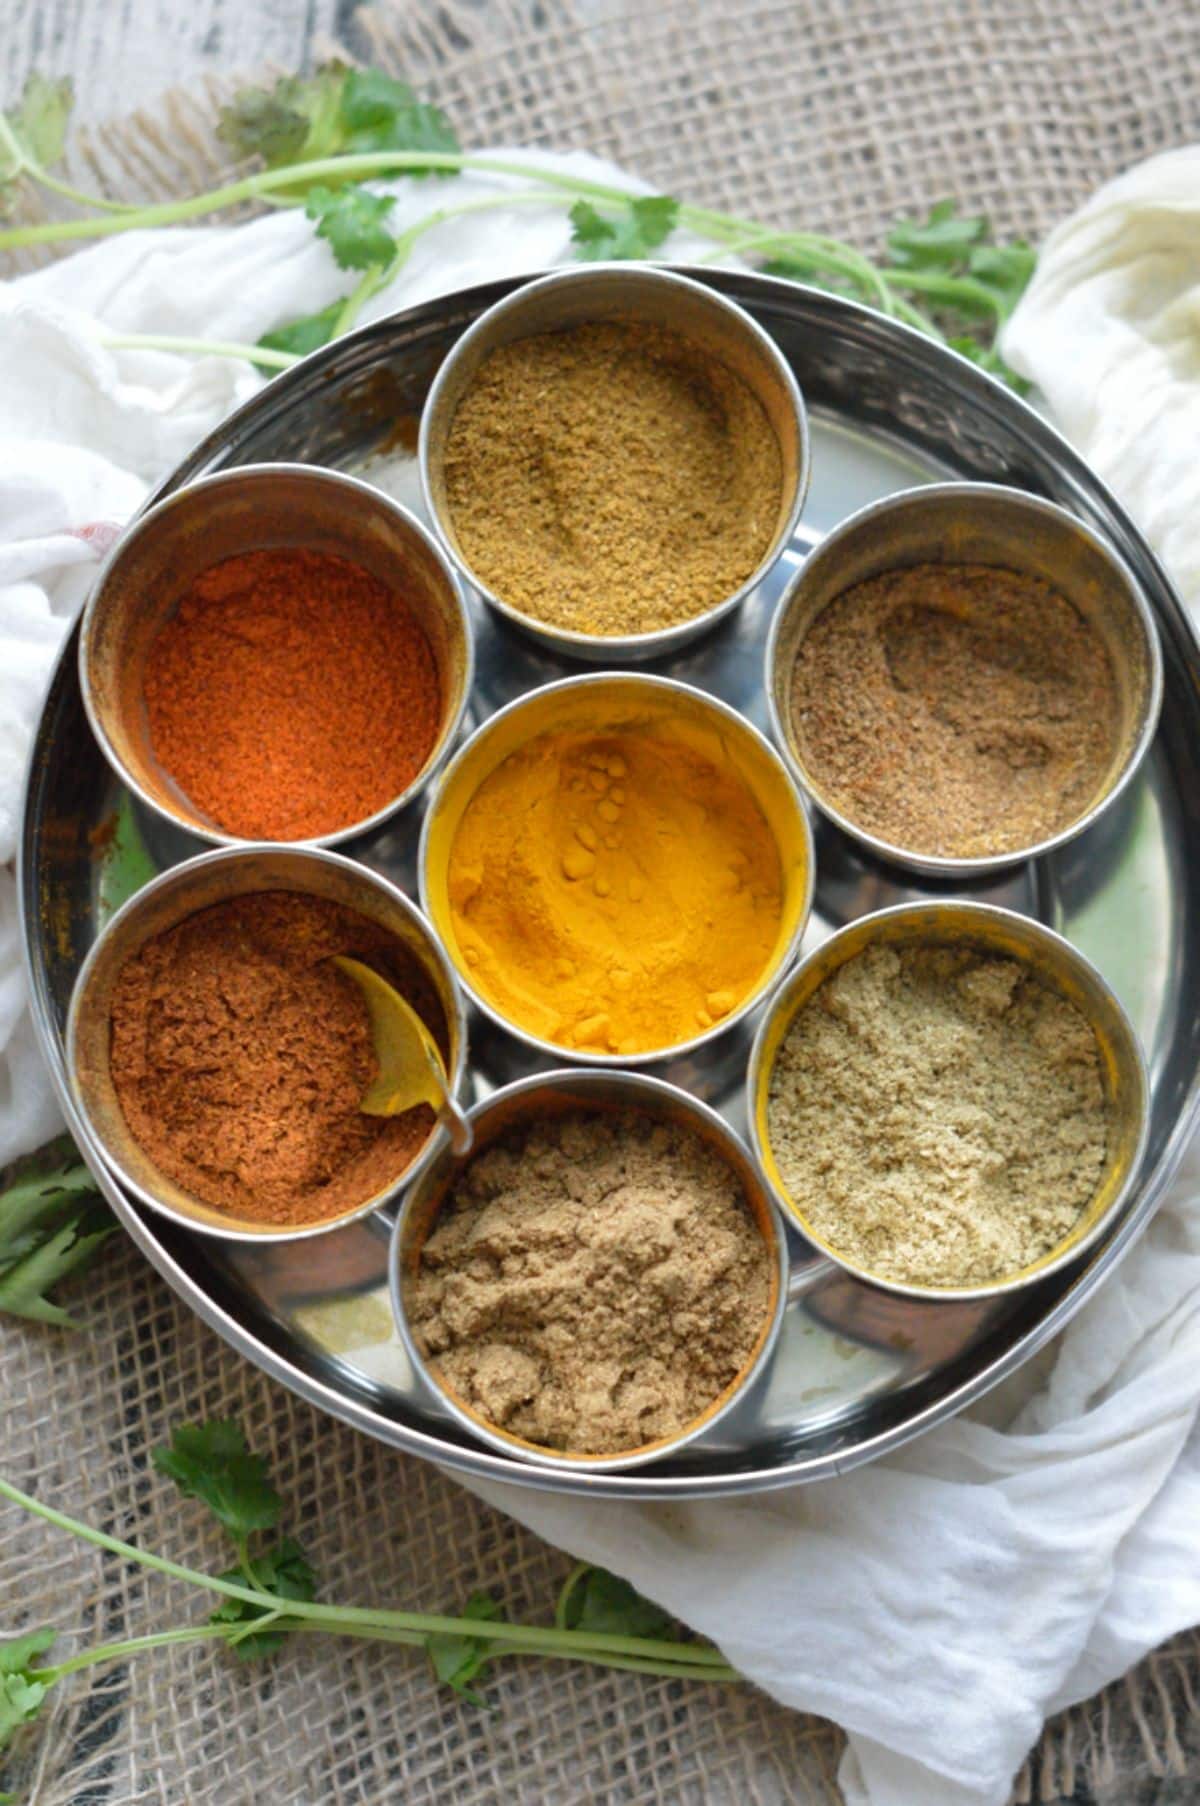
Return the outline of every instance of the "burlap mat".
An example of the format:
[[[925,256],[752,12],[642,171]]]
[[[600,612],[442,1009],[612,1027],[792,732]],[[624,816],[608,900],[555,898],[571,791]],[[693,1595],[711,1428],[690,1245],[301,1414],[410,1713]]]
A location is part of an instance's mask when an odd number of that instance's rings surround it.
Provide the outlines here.
[[[894,216],[949,193],[1034,237],[1119,168],[1200,131],[1200,18],[1193,0],[1003,0],[676,4],[579,17],[560,0],[478,6],[431,1],[356,14],[351,51],[409,75],[451,111],[465,139],[588,146],[636,168],[667,192],[872,243]],[[700,1689],[559,1665],[504,1665],[490,1686],[494,1715],[465,1706],[437,1688],[411,1652],[310,1641],[249,1672],[202,1648],[164,1654],[73,1685],[25,1756],[23,1781],[42,1806],[375,1804],[701,1803],[833,1800],[840,1741],[832,1727],[779,1709],[753,1689]],[[68,1510],[197,1566],[226,1560],[218,1538],[148,1465],[148,1453],[180,1419],[232,1414],[269,1459],[292,1506],[286,1525],[307,1541],[328,1598],[450,1611],[477,1585],[496,1589],[514,1615],[545,1613],[566,1560],[423,1465],[385,1450],[311,1410],[230,1353],[125,1246],[114,1247],[80,1298],[80,1336],[0,1323],[6,1402],[3,1472]],[[1151,1658],[1131,1678],[1053,1724],[1017,1782],[1017,1801],[1186,1799],[1200,1767],[1194,1633]],[[7,1509],[0,1511],[0,1596],[6,1628],[18,1617],[111,1638],[196,1614],[186,1590],[134,1571]],[[117,196],[162,196],[194,187],[220,164],[211,132],[215,80],[113,129],[79,135],[72,161]]]

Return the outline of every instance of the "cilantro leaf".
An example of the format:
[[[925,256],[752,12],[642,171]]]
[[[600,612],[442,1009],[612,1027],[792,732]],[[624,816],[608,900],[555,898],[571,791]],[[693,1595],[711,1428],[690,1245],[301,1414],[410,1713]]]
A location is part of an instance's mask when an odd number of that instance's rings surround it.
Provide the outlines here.
[[[240,157],[258,156],[272,169],[343,154],[414,150],[458,154],[460,143],[448,117],[438,107],[419,101],[410,86],[376,70],[354,70],[332,61],[310,78],[283,77],[270,88],[242,89],[222,111],[218,131],[224,143]],[[411,171],[414,177],[453,171]]]
[[[959,216],[954,200],[946,198],[935,203],[924,222],[908,219],[899,220],[887,237],[887,247],[894,264],[901,267],[939,267],[949,270],[965,264],[971,250],[987,234],[987,222],[983,217]]]
[[[264,348],[281,350],[303,356],[321,347],[333,338],[336,325],[346,303],[340,298],[321,311],[298,319],[262,335],[257,343]]]
[[[285,1538],[278,1545],[253,1558],[253,1573],[261,1587],[281,1599],[308,1602],[315,1597],[316,1576],[299,1543],[291,1538]],[[288,1631],[273,1626],[263,1631],[251,1633],[232,1645],[235,1655],[242,1661],[258,1660],[276,1652],[285,1641]],[[266,1615],[266,1608],[260,1608],[245,1600],[228,1598],[211,1614],[210,1623],[250,1623]],[[224,1572],[219,1578],[245,1584],[244,1570],[235,1567]]]
[[[485,1640],[474,1638],[464,1633],[430,1633],[426,1638],[426,1646],[436,1678],[459,1693],[474,1705],[486,1707],[487,1701],[469,1685],[484,1669],[491,1659],[490,1646]],[[461,1616],[482,1621],[504,1621],[505,1614],[499,1604],[487,1593],[476,1591],[471,1594],[462,1610]]]
[[[374,195],[362,186],[352,184],[335,189],[320,184],[308,190],[305,207],[308,218],[317,222],[317,235],[328,242],[340,268],[361,270],[387,263],[395,251],[396,241],[381,223],[395,204],[393,195]]]
[[[417,150],[455,154],[461,149],[458,138],[446,114],[432,104],[420,102],[409,85],[394,79],[380,70],[348,70],[341,93],[340,116],[346,134],[341,148],[350,153],[390,150]],[[454,172],[414,171],[414,176]]]
[[[101,1206],[74,1215],[0,1275],[0,1312],[61,1327],[74,1327],[73,1320],[65,1309],[49,1300],[46,1293],[70,1274],[88,1263],[96,1251],[116,1230],[106,1207]]]
[[[615,215],[600,211],[588,201],[579,201],[571,209],[572,237],[580,260],[630,260],[649,257],[666,239],[675,227],[680,204],[669,196],[651,196],[633,199],[623,205]]]
[[[155,1448],[152,1457],[155,1467],[175,1480],[185,1495],[200,1498],[234,1537],[242,1541],[253,1531],[275,1527],[283,1502],[269,1479],[263,1459],[249,1452],[240,1426],[230,1420],[216,1420],[200,1425],[183,1425],[175,1430],[170,1446]]]
[[[32,71],[26,79],[20,102],[3,116],[3,129],[0,133],[0,205],[12,199],[12,187],[25,170],[49,169],[60,159],[65,144],[66,132],[73,101],[73,86],[69,79],[53,81]]]
[[[15,1731],[35,1717],[53,1681],[44,1677],[33,1665],[33,1658],[48,1651],[55,1641],[55,1632],[47,1627],[14,1638],[0,1639],[0,1749],[8,1742]]]
[[[559,1620],[565,1628],[658,1639],[672,1629],[672,1619],[665,1611],[639,1594],[629,1582],[599,1567],[585,1566],[573,1571],[565,1584],[559,1607]]]
[[[321,67],[313,77],[283,76],[270,89],[258,87],[241,90],[221,109],[217,131],[222,141],[239,157],[260,156],[268,167],[285,167],[291,163],[334,155],[342,149],[341,99],[347,70],[343,64],[332,62]]]
[[[48,1231],[68,1214],[78,1211],[77,1199],[93,1197],[97,1191],[96,1181],[86,1166],[77,1161],[53,1167],[50,1171],[33,1169],[21,1174],[0,1195],[0,1270],[7,1268],[38,1245]]]
[[[1013,310],[1032,277],[1036,262],[1036,252],[1025,240],[1016,240],[1006,245],[984,244],[973,248],[967,261],[967,274],[992,289],[1000,303],[1006,317]]]

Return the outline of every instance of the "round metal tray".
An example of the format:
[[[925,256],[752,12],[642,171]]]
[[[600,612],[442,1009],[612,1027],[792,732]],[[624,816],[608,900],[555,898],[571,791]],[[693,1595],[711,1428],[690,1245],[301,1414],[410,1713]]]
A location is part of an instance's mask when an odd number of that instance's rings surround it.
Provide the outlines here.
[[[718,694],[765,727],[762,663],[767,624],[786,577],[817,538],[862,503],[929,479],[967,478],[1006,483],[1055,499],[1107,534],[1143,584],[1162,635],[1166,691],[1160,731],[1134,786],[1094,828],[1050,858],[960,891],[1036,914],[1078,944],[1115,987],[1144,1043],[1153,1085],[1150,1137],[1140,1181],[1122,1218],[1086,1259],[1030,1290],[990,1302],[925,1304],[894,1297],[832,1272],[789,1308],[778,1352],[761,1386],[716,1432],[672,1460],[626,1475],[560,1477],[483,1450],[417,1394],[390,1317],[385,1270],[388,1224],[382,1214],[309,1243],[254,1247],[197,1238],[137,1209],[115,1184],[69,1105],[61,1037],[74,975],[107,914],[154,871],[197,849],[191,839],[152,820],[116,785],[89,734],[80,699],[73,634],[51,685],[33,752],[25,808],[19,884],[35,1022],[63,1105],[82,1151],[129,1232],[180,1295],[240,1351],[302,1395],[386,1442],[461,1470],[536,1487],[642,1499],[744,1493],[839,1473],[898,1445],[974,1400],[1033,1354],[1114,1270],[1159,1200],[1200,1104],[1200,647],[1162,570],[1116,501],[1072,450],[1021,400],[903,326],[838,298],[765,277],[689,270],[750,309],[791,361],[812,413],[813,483],[801,530],[776,571],[730,621],[658,667]],[[439,363],[460,332],[516,283],[503,281],[431,302],[357,332],[277,379],[200,445],[159,490],[161,495],[204,472],[257,460],[296,459],[357,471],[411,504],[419,497],[414,455],[419,408]],[[864,911],[944,889],[870,862],[843,836],[819,829],[817,903],[804,948]],[[475,604],[479,671],[468,727],[526,689],[570,670]],[[344,848],[414,892],[419,815]],[[745,1034],[683,1076],[717,1102],[741,1130]],[[526,1056],[476,1016],[471,1025],[475,1085],[484,1089],[522,1069]],[[797,1263],[814,1258],[794,1241]]]

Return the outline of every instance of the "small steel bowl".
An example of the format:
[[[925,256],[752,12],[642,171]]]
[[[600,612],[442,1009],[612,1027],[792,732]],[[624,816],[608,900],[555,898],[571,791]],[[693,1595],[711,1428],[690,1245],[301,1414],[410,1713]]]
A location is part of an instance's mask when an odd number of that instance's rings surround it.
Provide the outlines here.
[[[124,965],[150,940],[197,912],[242,895],[281,890],[321,898],[343,906],[385,927],[415,955],[433,986],[444,1013],[449,1042],[448,1078],[452,1093],[462,1085],[467,1052],[466,1014],[457,982],[436,937],[416,906],[385,878],[338,854],[323,850],[254,844],[204,853],[162,873],[126,902],[107,924],[86,957],[73,989],[66,1030],[66,1069],[74,1101],[118,1181],[143,1204],[187,1229],[239,1242],[298,1241],[326,1233],[375,1210],[430,1164],[449,1135],[439,1122],[421,1150],[380,1192],[328,1220],[295,1226],[265,1224],[214,1208],[162,1173],[131,1134],[117,1096],[109,1067],[112,994]]]
[[[564,1060],[598,1068],[637,1067],[684,1059],[730,1031],[752,1011],[799,948],[812,904],[816,860],[808,816],[780,758],[763,735],[742,715],[717,698],[670,678],[638,673],[596,673],[560,680],[526,694],[492,715],[462,746],[444,772],[423,824],[419,850],[420,900],[451,959],[463,988],[482,1014],[526,1047],[556,1064]],[[718,756],[730,759],[756,799],[779,847],[784,889],[783,915],[774,952],[758,983],[730,1013],[690,1040],[632,1055],[592,1053],[542,1039],[503,1014],[473,983],[470,967],[458,946],[448,895],[449,860],[458,826],[480,786],[511,753],[546,732],[573,728],[606,729],[659,722],[683,724]]]
[[[1162,699],[1162,654],[1150,609],[1135,578],[1111,546],[1073,514],[1042,498],[998,485],[962,482],[926,486],[890,496],[858,510],[817,545],[788,584],[773,620],[766,647],[765,685],[773,735],[797,783],[821,812],[875,856],[931,876],[958,879],[990,873],[1044,855],[1082,833],[1127,787],[1153,739]],[[1052,584],[1098,632],[1109,654],[1119,693],[1121,718],[1117,752],[1098,794],[1074,821],[1038,843],[986,856],[927,855],[889,842],[859,825],[832,800],[806,765],[792,724],[791,689],[797,653],[818,615],[846,591],[867,579],[902,567],[925,563],[990,565],[1033,574]]]
[[[152,747],[142,688],[147,649],[196,576],[225,558],[255,550],[288,548],[335,554],[365,569],[400,593],[426,632],[436,665],[443,698],[441,727],[426,762],[406,789],[369,817],[297,845],[333,846],[377,827],[420,795],[450,751],[467,705],[474,674],[474,648],[468,613],[459,582],[430,533],[410,512],[372,486],[338,471],[296,464],[262,464],[225,470],[177,490],[139,516],[109,554],[85,610],[80,640],[79,667],[84,704],[99,745],[119,778],[157,815],[205,840],[228,846],[245,844],[246,837],[228,832],[199,811],[159,762]]]
[[[464,1162],[445,1147],[405,1191],[392,1236],[389,1264],[391,1300],[398,1332],[418,1380],[459,1425],[492,1448],[552,1471],[601,1473],[634,1468],[675,1453],[712,1430],[743,1398],[771,1358],[781,1329],[788,1293],[788,1260],[785,1237],[766,1185],[740,1139],[718,1113],[692,1096],[661,1080],[628,1072],[556,1070],[521,1080],[493,1093],[467,1114],[475,1135],[471,1153]],[[631,1108],[692,1129],[710,1143],[742,1181],[747,1203],[771,1255],[773,1268],[771,1293],[755,1348],[736,1377],[699,1417],[672,1436],[613,1455],[561,1452],[531,1443],[481,1418],[451,1389],[417,1347],[408,1319],[404,1293],[406,1277],[416,1272],[424,1245],[448,1192],[467,1163],[511,1126],[577,1110],[615,1111]]]
[[[993,905],[955,901],[928,901],[883,909],[850,923],[812,952],[789,973],[768,1004],[755,1038],[748,1067],[747,1102],[751,1144],[777,1201],[811,1244],[844,1270],[880,1289],[905,1297],[939,1301],[977,1300],[1015,1291],[1039,1281],[1082,1256],[1117,1220],[1138,1178],[1148,1133],[1149,1081],[1140,1045],[1127,1015],[1109,985],[1091,963],[1059,934],[1033,919]],[[1093,1197],[1066,1238],[1026,1268],[995,1281],[960,1287],[937,1287],[897,1281],[858,1266],[814,1230],[789,1195],[771,1148],[767,1115],[770,1080],[778,1049],[795,1019],[826,979],[869,946],[960,945],[1015,959],[1082,1012],[1096,1035],[1111,1120],[1105,1171]]]
[[[461,337],[442,365],[429,392],[422,417],[419,438],[420,477],[426,506],[441,540],[464,579],[500,614],[553,653],[581,660],[619,665],[669,654],[700,636],[745,600],[785,549],[799,521],[810,480],[810,452],[806,408],[790,366],[768,334],[739,306],[696,281],[660,268],[613,263],[559,271],[528,283],[486,311]],[[650,633],[604,636],[557,628],[519,611],[491,589],[471,567],[460,546],[445,493],[444,456],[449,432],[460,401],[485,359],[499,346],[521,339],[598,322],[637,323],[671,328],[714,357],[743,379],[761,403],[779,443],[784,473],[776,532],[759,566],[734,593],[684,623]]]

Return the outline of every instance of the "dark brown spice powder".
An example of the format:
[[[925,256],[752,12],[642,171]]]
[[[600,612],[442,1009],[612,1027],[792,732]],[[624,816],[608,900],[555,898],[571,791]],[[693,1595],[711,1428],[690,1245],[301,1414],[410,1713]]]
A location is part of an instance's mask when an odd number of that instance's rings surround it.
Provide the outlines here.
[[[281,891],[251,894],[202,910],[150,941],[123,967],[113,994],[110,1069],[122,1110],[137,1142],[161,1171],[208,1204],[266,1224],[303,1224],[338,1215],[397,1180],[427,1139],[435,1118],[425,1105],[390,1119],[365,1116],[358,1106],[377,1069],[367,1011],[356,986],[329,962],[334,954],[350,954],[375,968],[408,998],[447,1052],[445,1018],[429,980],[413,955],[381,925],[325,899]]]
[[[897,568],[847,589],[818,615],[801,645],[793,674],[792,721],[803,760],[820,791],[856,825],[912,853],[976,858],[1011,851],[1051,837],[1087,811],[1106,777],[1116,750],[1120,712],[1114,671],[1098,633],[1053,585],[1029,573],[991,566],[926,564]]]

